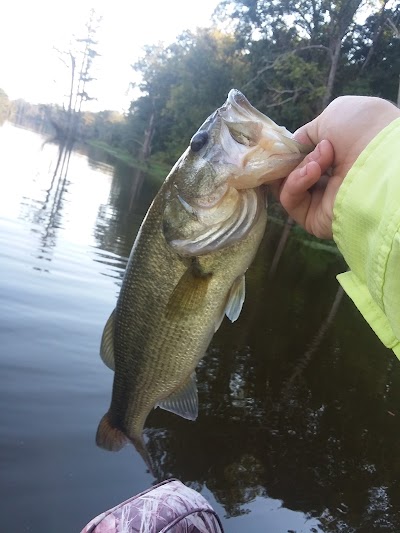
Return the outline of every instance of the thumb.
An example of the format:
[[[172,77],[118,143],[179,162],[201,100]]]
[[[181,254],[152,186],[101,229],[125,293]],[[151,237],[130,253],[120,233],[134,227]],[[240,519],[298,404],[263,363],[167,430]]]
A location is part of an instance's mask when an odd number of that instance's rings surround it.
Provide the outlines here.
[[[305,144],[313,144],[315,147],[320,141],[318,130],[318,116],[317,118],[306,124],[301,127],[294,132],[294,138],[298,141]]]

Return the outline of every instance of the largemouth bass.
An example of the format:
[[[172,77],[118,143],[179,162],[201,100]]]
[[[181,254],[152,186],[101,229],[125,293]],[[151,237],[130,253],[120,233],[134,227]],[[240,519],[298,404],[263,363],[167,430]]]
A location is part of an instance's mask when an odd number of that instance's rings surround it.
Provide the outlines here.
[[[99,424],[96,439],[98,445],[109,450],[117,451],[127,442],[131,440],[151,470],[151,464],[142,435],[146,418],[151,410],[158,406],[190,420],[195,420],[198,412],[198,399],[194,371],[225,315],[233,322],[238,318],[245,298],[245,273],[253,260],[264,233],[267,217],[264,183],[284,177],[301,161],[311,148],[295,141],[290,133],[256,110],[238,90],[229,91],[228,100],[207,119],[192,138],[189,146],[172,169],[150,207],[142,224],[132,249],[117,304],[104,329],[101,346],[102,359],[115,373],[110,408]]]

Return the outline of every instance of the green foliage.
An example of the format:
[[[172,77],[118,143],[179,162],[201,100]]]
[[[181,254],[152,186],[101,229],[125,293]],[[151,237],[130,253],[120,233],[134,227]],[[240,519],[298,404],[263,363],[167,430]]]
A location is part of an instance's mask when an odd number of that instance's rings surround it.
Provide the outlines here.
[[[355,16],[361,0],[314,0],[223,0],[217,10],[214,28],[183,32],[169,47],[161,44],[147,46],[142,57],[133,67],[142,79],[136,88],[141,92],[133,101],[126,116],[110,111],[95,113],[79,112],[81,122],[76,133],[79,139],[105,144],[115,152],[123,153],[140,168],[146,168],[151,161],[156,161],[164,167],[172,165],[186,148],[192,135],[209,115],[223,103],[232,86],[242,90],[254,105],[277,122],[293,130],[316,116],[331,98],[344,94],[376,95],[396,101],[399,87],[400,57],[400,4],[386,10],[385,4],[370,6],[370,15],[363,25],[355,24]],[[20,101],[11,104],[11,118],[34,127],[46,122],[45,130],[62,122],[63,110],[57,107],[35,106]],[[89,70],[95,55],[95,24],[92,19],[87,25],[88,35],[80,41],[85,47],[88,63],[74,79],[84,85],[90,81]],[[0,93],[0,114],[8,106],[6,97]]]
[[[154,121],[154,131],[152,137],[152,152],[159,152],[165,160],[172,163],[177,159],[187,145],[191,136],[199,126],[225,99],[227,93],[232,86],[240,86],[246,78],[246,62],[242,53],[237,51],[235,39],[231,36],[214,29],[204,29],[194,33],[185,31],[171,47],[148,47],[143,59],[136,64],[135,68],[142,76],[143,82],[140,87],[144,94],[141,98],[132,103],[129,120],[131,127],[132,137],[136,139],[136,148],[140,148],[152,116]]]
[[[362,0],[350,0],[335,2],[324,0],[316,0],[311,3],[306,0],[284,0],[271,2],[266,0],[226,0],[220,4],[218,15],[219,19],[226,17],[230,13],[236,37],[249,52],[251,68],[251,76],[246,87],[255,105],[266,112],[270,112],[278,122],[282,122],[290,129],[294,128],[314,117],[332,99],[340,54],[340,44],[343,37],[352,28],[354,15]]]
[[[368,17],[364,25],[355,25],[353,35],[347,37],[343,45],[347,61],[342,64],[337,83],[340,93],[344,94],[348,93],[378,96],[396,102],[399,88],[400,58],[400,3],[392,9],[385,9],[381,12],[375,13]]]
[[[253,66],[253,76],[244,87],[245,92],[254,105],[277,122],[283,124],[289,129],[294,130],[305,122],[312,119],[320,110],[321,100],[325,92],[325,76],[317,61],[310,61],[305,52],[290,50],[283,54],[275,47],[269,46],[270,62],[262,55],[262,49],[266,44],[260,40],[257,44],[261,50],[261,62],[256,62]],[[322,52],[318,51],[314,55],[318,59]]]

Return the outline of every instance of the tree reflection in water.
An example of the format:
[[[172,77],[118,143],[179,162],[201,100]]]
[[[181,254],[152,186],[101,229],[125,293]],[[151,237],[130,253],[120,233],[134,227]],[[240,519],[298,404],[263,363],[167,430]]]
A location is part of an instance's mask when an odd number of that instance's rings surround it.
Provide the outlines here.
[[[312,265],[321,258],[312,251],[308,266],[298,243],[293,240],[289,245],[281,264],[296,266],[297,276],[282,271],[274,283],[265,281],[268,262],[262,252],[250,273],[248,297],[243,316],[236,327],[225,323],[215,338],[197,372],[199,387],[200,415],[196,423],[188,423],[160,410],[154,411],[148,422],[149,447],[161,479],[172,475],[198,488],[206,485],[224,507],[228,516],[236,516],[246,512],[246,504],[259,495],[282,500],[284,506],[319,519],[326,532],[400,530],[400,464],[397,453],[400,431],[397,423],[400,383],[399,367],[391,353],[383,348],[346,297],[342,299],[333,274],[343,266],[335,254],[325,265]],[[270,233],[267,237],[271,244],[275,237]],[[263,253],[269,247],[264,242]]]
[[[273,276],[269,274],[281,236],[282,226],[270,222],[256,261],[247,274],[247,297],[240,320],[233,325],[225,321],[216,335],[197,370],[200,410],[198,421],[191,423],[159,409],[153,411],[148,418],[146,434],[158,479],[176,477],[198,490],[206,486],[223,506],[228,517],[246,513],[246,505],[258,496],[281,500],[283,506],[318,519],[325,532],[400,530],[400,461],[397,454],[400,432],[398,421],[400,401],[400,367],[391,352],[384,349],[347,297],[343,297],[334,276],[347,267],[333,248],[326,250],[318,244],[300,241],[295,230],[291,232]],[[131,178],[117,168],[110,195],[113,215],[99,233],[104,248],[128,255],[141,220],[155,192],[145,189],[132,200]]]

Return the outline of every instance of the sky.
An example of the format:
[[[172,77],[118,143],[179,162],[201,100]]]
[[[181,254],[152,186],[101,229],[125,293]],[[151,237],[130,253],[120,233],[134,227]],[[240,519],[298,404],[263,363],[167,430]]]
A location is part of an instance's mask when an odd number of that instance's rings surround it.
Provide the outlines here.
[[[97,50],[101,55],[95,62],[94,75],[98,79],[87,89],[98,99],[85,108],[95,111],[104,109],[127,110],[132,96],[129,86],[134,79],[134,73],[131,66],[140,57],[144,45],[162,41],[168,44],[184,30],[208,26],[218,0],[95,0],[70,0],[63,2],[44,0],[22,0],[15,2],[8,2],[1,8],[0,49],[0,86],[11,99],[22,98],[32,103],[62,103],[64,96],[68,91],[69,72],[55,49],[66,50],[72,37],[83,35],[83,29],[91,7],[103,18],[96,36],[98,43]]]

